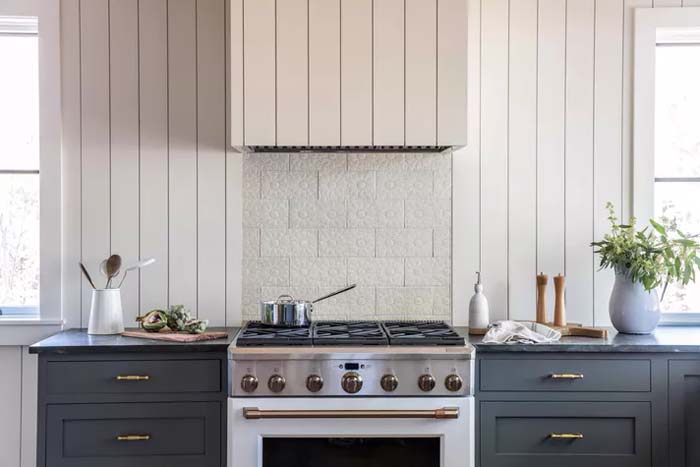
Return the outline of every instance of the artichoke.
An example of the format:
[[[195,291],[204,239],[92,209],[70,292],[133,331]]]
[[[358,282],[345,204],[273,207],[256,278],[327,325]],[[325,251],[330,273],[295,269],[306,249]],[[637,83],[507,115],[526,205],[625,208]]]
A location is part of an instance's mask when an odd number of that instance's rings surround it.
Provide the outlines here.
[[[167,319],[166,312],[158,309],[154,309],[142,316],[138,316],[136,320],[145,331],[150,332],[158,332],[166,326]]]
[[[172,305],[166,313],[167,319],[167,325],[171,330],[176,331],[180,331],[184,330],[185,324],[192,319],[188,309],[183,305]]]
[[[208,325],[208,320],[203,320],[193,319],[188,321],[185,325],[183,330],[191,334],[201,334],[207,329]]]

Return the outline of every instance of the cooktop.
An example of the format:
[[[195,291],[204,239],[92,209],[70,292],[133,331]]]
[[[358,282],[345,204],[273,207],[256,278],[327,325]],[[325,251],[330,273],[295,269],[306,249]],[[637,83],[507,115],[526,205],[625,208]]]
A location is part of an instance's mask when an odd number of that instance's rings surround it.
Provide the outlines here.
[[[239,347],[269,346],[273,347],[290,346],[364,346],[368,345],[401,346],[440,346],[465,345],[465,339],[446,323],[441,321],[316,321],[308,327],[274,327],[253,321],[246,324],[239,333],[235,345]]]

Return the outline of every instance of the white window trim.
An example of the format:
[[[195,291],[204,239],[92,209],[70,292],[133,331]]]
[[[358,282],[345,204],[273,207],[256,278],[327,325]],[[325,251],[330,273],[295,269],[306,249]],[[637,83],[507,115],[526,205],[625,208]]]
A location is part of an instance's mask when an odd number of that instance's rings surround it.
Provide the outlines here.
[[[657,28],[700,28],[700,8],[685,8],[635,8],[634,67],[633,170],[633,215],[639,219],[648,219],[654,216],[654,153],[655,143],[654,139],[655,105],[655,66],[657,35]],[[667,325],[682,324],[695,325],[700,324],[700,312],[696,313],[663,313],[661,323]]]
[[[39,23],[39,60],[40,180],[40,317],[35,319],[22,319],[8,318],[0,319],[0,345],[27,345],[62,329],[61,302],[61,178],[60,173],[61,139],[60,19],[60,1],[40,1],[38,13]]]

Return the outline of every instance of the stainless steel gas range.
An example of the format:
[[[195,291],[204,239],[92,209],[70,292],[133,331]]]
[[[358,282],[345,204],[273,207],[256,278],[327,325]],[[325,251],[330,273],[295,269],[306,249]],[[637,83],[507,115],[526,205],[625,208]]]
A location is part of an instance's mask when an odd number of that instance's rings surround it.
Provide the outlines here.
[[[473,465],[474,404],[473,399],[473,349],[451,327],[441,322],[423,321],[415,322],[399,321],[326,322],[320,321],[306,328],[274,328],[252,323],[243,328],[230,348],[229,449],[228,467],[324,467],[332,465],[351,467],[399,466],[404,467],[465,467]]]

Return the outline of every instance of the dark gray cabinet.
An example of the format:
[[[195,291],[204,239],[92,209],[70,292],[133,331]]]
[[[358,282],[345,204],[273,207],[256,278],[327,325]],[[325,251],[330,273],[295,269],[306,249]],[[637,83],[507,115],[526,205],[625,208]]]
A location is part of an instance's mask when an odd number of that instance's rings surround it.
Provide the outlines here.
[[[71,353],[39,353],[38,402],[38,467],[223,467],[226,462],[225,442],[226,406],[226,352],[184,352],[180,348],[177,352]]]
[[[669,365],[669,438],[671,467],[690,467],[700,466],[700,360],[670,360]]]

